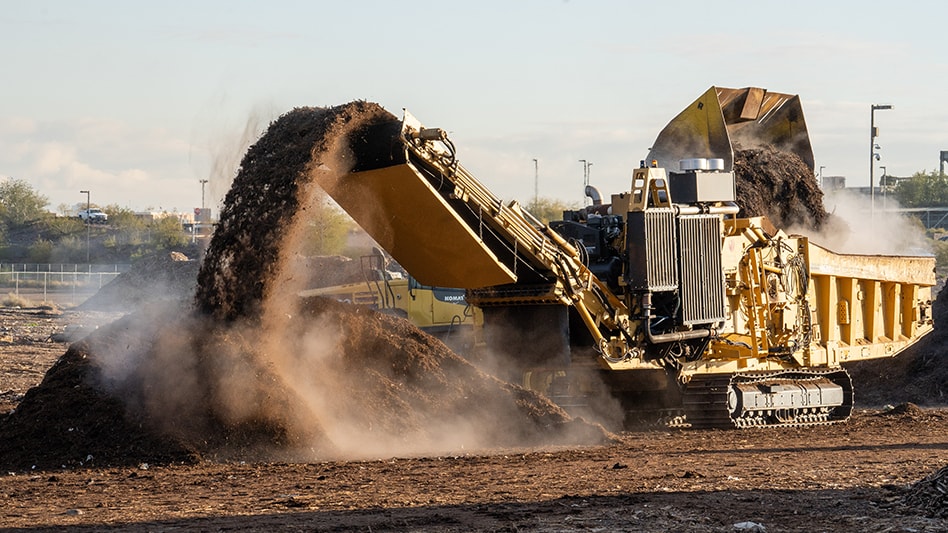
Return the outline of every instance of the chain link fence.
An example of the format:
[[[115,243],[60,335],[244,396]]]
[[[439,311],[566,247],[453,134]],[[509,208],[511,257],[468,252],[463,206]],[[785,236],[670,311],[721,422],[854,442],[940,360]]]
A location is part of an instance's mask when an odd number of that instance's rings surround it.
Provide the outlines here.
[[[117,276],[129,270],[131,265],[122,263],[109,264],[27,263],[0,263],[0,296],[5,296],[32,303],[50,303],[62,306],[75,306],[80,304]]]

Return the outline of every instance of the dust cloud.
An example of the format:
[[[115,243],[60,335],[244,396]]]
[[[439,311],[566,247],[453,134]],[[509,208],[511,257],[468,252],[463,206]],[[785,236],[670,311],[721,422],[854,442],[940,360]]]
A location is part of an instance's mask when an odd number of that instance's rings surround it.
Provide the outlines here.
[[[925,256],[933,254],[930,243],[925,234],[924,227],[912,219],[902,216],[896,210],[900,207],[894,198],[886,198],[884,205],[878,197],[874,203],[865,195],[844,191],[834,191],[824,195],[824,202],[829,216],[825,225],[817,233],[810,229],[795,227],[787,228],[791,232],[795,232],[807,235],[814,242],[837,253],[859,254],[902,255]]]
[[[778,150],[770,145],[760,148],[741,149],[735,152],[735,168],[737,195],[743,216],[767,216],[774,225],[788,233],[806,235],[815,243],[838,253],[857,254],[914,255],[932,255],[923,228],[895,212],[898,206],[893,198],[876,198],[874,204],[864,195],[842,191],[825,192],[819,189],[813,171],[795,154]]]
[[[453,452],[504,446],[603,441],[607,434],[601,427],[574,420],[547,399],[486,374],[404,320],[329,300],[297,296],[313,279],[301,258],[310,213],[325,197],[316,180],[333,183],[359,163],[359,152],[349,148],[353,137],[364,140],[367,128],[397,120],[375,104],[359,102],[333,108],[299,108],[279,118],[247,153],[224,203],[220,220],[199,273],[193,315],[165,308],[144,311],[122,332],[95,347],[102,366],[102,383],[160,429],[192,447],[208,449],[201,443],[215,442],[214,453],[226,456],[259,455],[282,460],[346,459]]]
[[[197,120],[197,125],[193,127],[189,161],[197,180],[207,180],[204,196],[205,207],[217,210],[219,201],[230,187],[238,171],[242,157],[253,143],[265,130],[269,121],[277,115],[277,111],[267,104],[257,104],[248,112],[242,124],[225,124],[225,119],[216,111],[222,102],[210,102],[203,109]]]

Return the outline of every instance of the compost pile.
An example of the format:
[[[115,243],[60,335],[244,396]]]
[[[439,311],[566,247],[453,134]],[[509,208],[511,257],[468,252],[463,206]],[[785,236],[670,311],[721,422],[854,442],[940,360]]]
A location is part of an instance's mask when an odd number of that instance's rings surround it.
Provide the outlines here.
[[[741,208],[740,217],[767,216],[777,228],[785,229],[795,227],[818,230],[830,219],[823,203],[823,194],[817,183],[812,170],[795,153],[779,151],[772,147],[735,150],[734,166],[737,199]]]
[[[907,505],[920,509],[927,515],[934,518],[948,518],[948,465],[912,485],[903,499]]]
[[[132,264],[130,270],[117,276],[84,302],[79,308],[83,310],[116,311],[130,311],[156,301],[171,300],[187,302],[194,294],[199,263],[178,252],[167,254],[152,255],[141,259]]]
[[[0,468],[17,469],[195,460],[199,458],[239,458],[253,460],[313,460],[386,456],[503,446],[561,443],[599,443],[612,437],[600,427],[573,419],[545,398],[482,373],[440,343],[401,319],[319,298],[299,299],[296,294],[312,277],[296,270],[302,263],[297,244],[310,210],[317,209],[321,196],[311,181],[314,169],[344,173],[359,161],[346,144],[380,124],[398,124],[394,117],[375,104],[356,102],[335,108],[297,108],[277,120],[246,155],[223,208],[220,222],[199,273],[193,313],[168,303],[146,306],[74,343],[12,412],[0,421]],[[391,142],[384,137],[370,142]]]

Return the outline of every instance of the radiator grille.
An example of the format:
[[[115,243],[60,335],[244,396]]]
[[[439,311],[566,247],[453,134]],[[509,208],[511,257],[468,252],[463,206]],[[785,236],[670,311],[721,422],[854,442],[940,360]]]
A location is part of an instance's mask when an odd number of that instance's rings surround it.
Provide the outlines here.
[[[629,269],[627,273],[627,282],[631,290],[670,291],[678,289],[677,251],[674,210],[666,208],[656,208],[641,212],[628,212],[627,247],[629,254]]]
[[[684,215],[679,218],[679,251],[681,263],[681,299],[682,325],[703,324],[725,320],[725,307],[724,280],[721,259],[722,252],[721,221],[720,217],[715,215]]]

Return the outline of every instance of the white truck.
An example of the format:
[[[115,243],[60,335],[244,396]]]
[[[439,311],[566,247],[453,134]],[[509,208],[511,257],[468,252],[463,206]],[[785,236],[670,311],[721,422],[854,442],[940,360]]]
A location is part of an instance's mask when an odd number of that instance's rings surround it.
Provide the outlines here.
[[[108,215],[99,208],[90,208],[86,209],[83,209],[78,212],[78,218],[88,223],[99,224],[106,224],[108,221]]]

